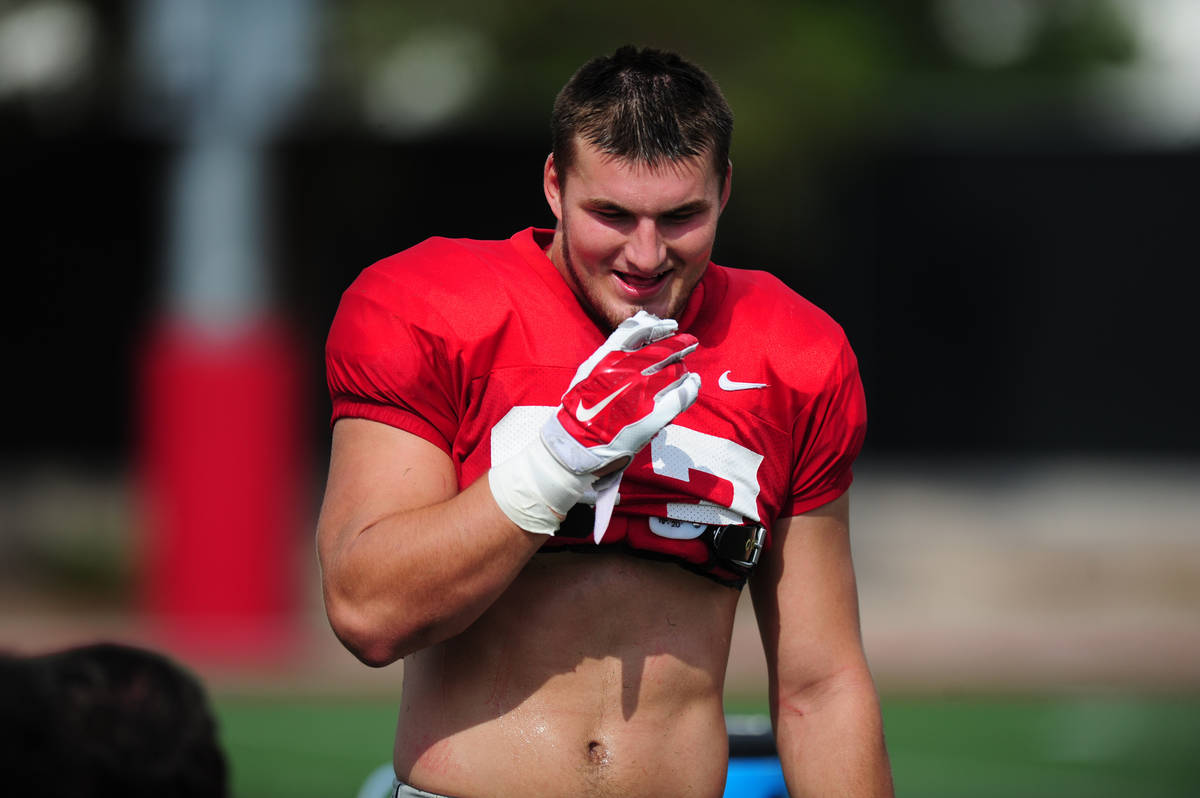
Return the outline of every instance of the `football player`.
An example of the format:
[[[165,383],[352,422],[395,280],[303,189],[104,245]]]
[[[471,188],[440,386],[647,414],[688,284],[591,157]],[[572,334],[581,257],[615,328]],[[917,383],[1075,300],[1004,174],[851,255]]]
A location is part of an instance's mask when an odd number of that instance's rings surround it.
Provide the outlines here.
[[[726,268],[709,262],[719,219],[730,197],[732,114],[708,74],[671,53],[627,47],[585,64],[562,89],[554,105],[552,150],[543,168],[543,191],[557,222],[553,230],[529,228],[501,241],[431,239],[365,269],[343,296],[326,345],[334,420],[331,465],[318,533],[326,608],[335,633],[363,661],[376,667],[405,659],[394,758],[398,795],[721,795],[729,756],[721,697],[738,594],[748,579],[769,667],[771,708],[783,770],[792,795],[890,795],[891,785],[876,691],[863,654],[849,541],[847,491],[865,430],[865,406],[856,361],[840,326],[766,272]]]

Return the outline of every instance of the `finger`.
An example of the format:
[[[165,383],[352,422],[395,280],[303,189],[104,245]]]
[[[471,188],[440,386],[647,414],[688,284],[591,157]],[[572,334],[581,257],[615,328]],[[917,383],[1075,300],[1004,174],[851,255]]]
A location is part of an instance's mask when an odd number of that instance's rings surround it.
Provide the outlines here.
[[[670,319],[660,319],[645,311],[640,311],[636,315],[622,322],[603,344],[581,363],[568,386],[567,391],[590,375],[600,362],[610,354],[617,351],[630,352],[638,351],[647,344],[667,339],[677,331],[677,321]]]
[[[659,319],[657,324],[651,328],[650,342],[653,343],[668,337],[676,333],[678,329],[678,325],[676,321],[672,319]]]
[[[702,380],[698,374],[686,373],[659,391],[655,397],[655,409],[653,413],[656,422],[660,421],[663,427],[695,402],[698,396]]]
[[[657,362],[648,366],[641,371],[641,375],[648,376],[657,372],[670,365],[677,363],[681,363],[684,357],[694,351],[698,348],[698,342],[692,339],[693,342],[669,354]]]
[[[634,351],[648,344],[667,338],[676,332],[678,324],[674,319],[661,319],[643,310],[620,324],[606,343],[615,348],[627,351]]]
[[[671,365],[681,363],[683,358],[698,348],[698,341],[692,336],[681,333],[659,342],[650,344],[635,352],[629,353],[627,359],[620,364],[622,368],[630,370],[636,369],[644,376],[649,376]]]

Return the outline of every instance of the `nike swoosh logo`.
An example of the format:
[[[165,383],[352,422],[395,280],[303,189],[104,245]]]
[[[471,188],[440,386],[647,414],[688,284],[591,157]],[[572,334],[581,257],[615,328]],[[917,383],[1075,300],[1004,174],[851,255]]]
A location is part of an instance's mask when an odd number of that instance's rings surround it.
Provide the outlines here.
[[[743,382],[731,380],[728,375],[732,372],[728,370],[719,377],[718,384],[720,388],[726,391],[736,391],[752,389],[767,388],[769,384],[763,383]]]
[[[620,388],[591,407],[586,407],[581,399],[574,416],[582,423],[588,423],[631,385],[627,383]]]

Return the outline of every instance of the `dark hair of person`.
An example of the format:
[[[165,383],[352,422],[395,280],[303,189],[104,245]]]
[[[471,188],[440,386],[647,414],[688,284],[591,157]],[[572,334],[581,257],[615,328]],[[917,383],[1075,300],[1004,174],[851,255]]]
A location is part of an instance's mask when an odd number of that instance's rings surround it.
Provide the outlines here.
[[[706,72],[671,52],[623,46],[610,56],[598,57],[587,62],[570,79],[555,99],[551,122],[554,159],[561,181],[574,161],[574,148],[577,135],[602,153],[656,167],[707,153],[723,182],[726,173],[733,127],[733,114],[718,86]]]
[[[57,768],[57,777],[38,785],[32,793],[89,798],[116,796],[135,798],[227,798],[229,773],[205,690],[197,678],[170,659],[152,651],[115,643],[94,643],[28,659],[27,675],[41,699],[30,699],[42,716],[40,723],[29,723],[55,736],[36,756]]]
[[[57,721],[57,714],[50,699],[50,686],[44,670],[35,666],[34,661],[27,657],[5,652],[0,654],[0,772],[3,776],[4,793],[29,798],[53,798],[70,795],[85,795],[86,782],[77,769],[64,760],[64,753],[69,750],[66,732]]]

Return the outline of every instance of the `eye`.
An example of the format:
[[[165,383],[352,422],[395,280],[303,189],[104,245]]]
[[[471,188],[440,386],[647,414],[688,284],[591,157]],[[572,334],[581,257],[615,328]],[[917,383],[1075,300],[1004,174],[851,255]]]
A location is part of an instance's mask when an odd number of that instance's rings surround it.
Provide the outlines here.
[[[695,211],[681,211],[665,214],[661,217],[663,222],[670,224],[681,224],[689,221],[695,218],[699,212]]]
[[[592,209],[592,214],[604,220],[613,221],[617,221],[627,218],[628,214],[624,211],[618,209],[602,208]]]

